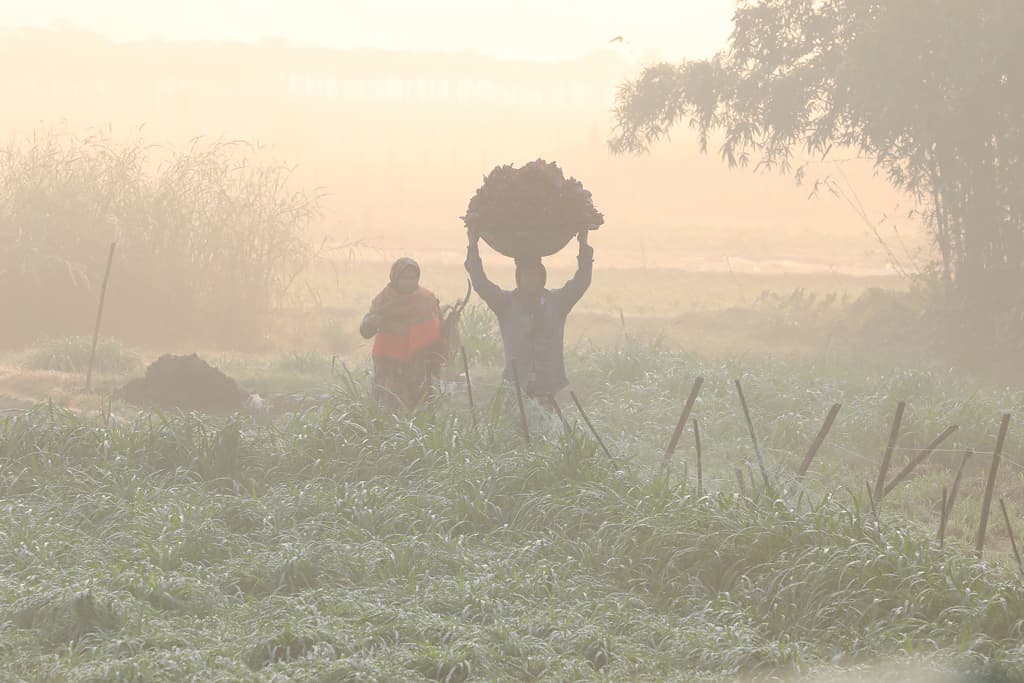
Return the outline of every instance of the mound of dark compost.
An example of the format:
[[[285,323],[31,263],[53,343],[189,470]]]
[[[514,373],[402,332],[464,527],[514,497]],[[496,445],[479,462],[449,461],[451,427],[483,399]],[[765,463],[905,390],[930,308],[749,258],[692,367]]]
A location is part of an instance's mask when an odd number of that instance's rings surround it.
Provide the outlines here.
[[[247,394],[239,388],[235,381],[194,354],[188,355],[168,355],[163,356],[147,367],[144,377],[131,380],[120,392],[121,397],[129,403],[150,408],[187,410],[215,414],[227,414],[240,410],[247,399]]]
[[[549,256],[561,250],[580,231],[597,229],[605,220],[595,208],[590,194],[576,178],[567,178],[557,164],[539,159],[517,168],[507,165],[494,167],[470,201],[463,220],[467,227],[477,230],[484,241],[504,256],[528,259]]]

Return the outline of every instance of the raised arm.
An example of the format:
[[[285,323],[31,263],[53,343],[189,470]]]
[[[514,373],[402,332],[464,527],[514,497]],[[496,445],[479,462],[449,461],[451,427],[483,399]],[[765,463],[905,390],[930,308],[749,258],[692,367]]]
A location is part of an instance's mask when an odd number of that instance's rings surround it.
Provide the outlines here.
[[[587,231],[580,231],[578,238],[579,243],[578,264],[576,273],[564,286],[555,292],[562,307],[567,312],[580,300],[591,284],[593,268],[593,249],[587,242]]]
[[[473,288],[487,305],[496,313],[503,305],[506,292],[488,279],[484,271],[481,257],[479,253],[478,236],[474,231],[470,231],[465,266],[470,278]]]

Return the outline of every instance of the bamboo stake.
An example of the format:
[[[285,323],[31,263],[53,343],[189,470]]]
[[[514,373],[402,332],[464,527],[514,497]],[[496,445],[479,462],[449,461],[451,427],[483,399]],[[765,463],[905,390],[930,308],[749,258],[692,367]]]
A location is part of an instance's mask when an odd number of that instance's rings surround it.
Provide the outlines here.
[[[953,482],[952,487],[947,505],[947,517],[951,516],[958,493],[967,462],[973,456],[974,452],[972,449],[968,449],[964,455]]]
[[[1018,567],[1019,572],[1022,577],[1024,577],[1024,562],[1021,557],[1016,541],[1015,536],[1005,504],[1004,500],[1001,496],[1000,503],[1004,520],[1006,525],[1012,548]]]
[[[875,500],[870,483],[866,482],[867,492],[872,514],[876,521],[879,520],[877,508],[875,502]]]
[[[884,487],[887,474],[898,439],[906,404],[902,401],[898,403],[887,447],[884,454],[877,481],[874,490],[873,498],[881,499],[884,493]]]
[[[693,424],[695,439],[697,474],[697,488],[698,496],[703,495],[702,466],[702,449],[700,433],[698,420],[694,417]]]
[[[946,429],[898,473],[890,483],[884,487],[883,496],[888,495],[897,485],[910,476],[914,469],[930,456],[946,439],[958,429],[958,426],[954,425]]]
[[[94,363],[101,323],[108,283],[116,247],[116,242],[111,243],[103,280],[102,282],[99,301],[95,323],[90,354],[87,371],[86,384],[86,391],[90,391]]]
[[[764,460],[757,438],[752,420],[746,400],[741,385],[740,380],[736,378],[735,383],[748,428],[753,444],[755,452],[766,489],[770,488],[769,479]]]
[[[460,346],[460,353],[464,369],[464,373],[466,380],[469,405],[471,412],[472,421],[475,428],[477,425],[477,420],[471,379],[467,355],[464,346]]]
[[[802,478],[809,469],[820,448],[826,439],[841,408],[841,404],[836,403],[832,406],[827,416],[823,425],[811,445],[805,457],[798,470],[798,478]]]
[[[691,413],[704,381],[703,376],[698,376],[695,380],[688,398],[685,404],[675,429],[667,446],[664,455],[662,465],[662,471],[663,475],[667,475],[669,469],[671,456],[673,455],[688,421]]]
[[[571,431],[570,426],[565,417],[555,396],[551,396],[552,406],[553,407],[557,416],[560,420],[562,422],[563,426],[567,433]]]
[[[938,535],[938,539],[939,547],[942,548],[944,543],[944,538],[948,520],[948,509],[947,505],[948,501],[947,494],[947,489],[944,487],[942,491],[942,505],[940,519],[940,523]]]
[[[976,553],[979,558],[982,556],[992,499],[994,492],[998,470],[1001,460],[1001,455],[1009,425],[1011,414],[1005,414],[1002,419],[995,449],[989,471],[976,541]]]
[[[577,408],[591,432],[606,455],[615,467],[618,468],[617,462],[612,455],[587,415],[583,407],[575,393],[570,390],[570,394]]]

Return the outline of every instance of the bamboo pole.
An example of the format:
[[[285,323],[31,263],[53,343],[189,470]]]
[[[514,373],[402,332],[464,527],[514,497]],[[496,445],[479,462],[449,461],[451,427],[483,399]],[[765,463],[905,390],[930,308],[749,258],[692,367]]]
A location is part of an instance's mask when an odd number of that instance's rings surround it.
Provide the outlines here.
[[[945,533],[948,521],[948,509],[947,505],[948,501],[947,494],[947,489],[944,487],[942,491],[942,505],[940,513],[940,524],[938,534],[938,544],[941,549],[943,546]]]
[[[997,439],[996,449],[993,454],[984,496],[976,541],[975,551],[980,559],[983,553],[986,533],[998,470],[1001,460],[1001,455],[1011,418],[1011,414],[1005,414],[1002,419]]]
[[[826,439],[841,408],[841,404],[836,403],[832,406],[826,418],[824,423],[811,445],[805,457],[798,470],[798,478],[802,478],[809,469],[820,448]]]
[[[464,374],[466,379],[467,387],[468,399],[473,425],[475,428],[477,425],[477,420],[471,379],[467,355],[464,346],[460,346],[460,353],[464,369]]]
[[[866,485],[868,497],[872,514],[876,521],[879,520],[877,508],[874,497],[872,489],[870,483],[866,482]]]
[[[887,474],[898,439],[906,404],[901,401],[898,404],[886,450],[884,454],[879,473],[874,490],[873,499],[881,499],[884,493],[884,487]]]
[[[704,381],[703,376],[698,376],[695,380],[674,431],[667,446],[663,457],[662,468],[663,475],[667,475],[670,465],[670,460],[676,449],[679,441],[685,428]]]
[[[702,449],[699,425],[698,420],[694,417],[693,423],[696,453],[697,477],[697,488],[698,496],[703,495],[702,461]]]
[[[554,410],[557,416],[563,425],[563,426],[567,433],[571,431],[570,425],[567,421],[555,396],[552,396],[551,399]]]
[[[1024,565],[1016,541],[1015,535],[1007,510],[1004,500],[1001,496],[1000,503],[1004,520],[1011,543],[1012,548],[1018,567],[1020,575],[1024,578]]]
[[[974,453],[973,449],[968,449],[964,454],[963,458],[954,479],[947,504],[947,517],[951,516],[961,483],[962,479],[968,460],[972,457]]]
[[[101,288],[91,347],[90,355],[87,369],[86,386],[86,391],[90,391],[94,364],[106,294],[113,260],[116,248],[116,242],[112,242],[111,244]]]
[[[958,429],[958,426],[954,425],[946,429],[900,471],[884,489],[883,496],[889,494],[897,485],[910,476],[914,469],[930,456],[946,439]]]
[[[748,428],[753,444],[758,463],[764,483],[766,489],[770,489],[770,484],[763,456],[761,451],[747,403],[741,385],[740,380],[736,378],[735,383]],[[752,487],[754,482],[751,482]]]
[[[589,429],[604,452],[609,459],[616,468],[618,467],[617,461],[612,455],[587,415],[581,403],[575,393],[570,390],[570,394],[577,408]]]

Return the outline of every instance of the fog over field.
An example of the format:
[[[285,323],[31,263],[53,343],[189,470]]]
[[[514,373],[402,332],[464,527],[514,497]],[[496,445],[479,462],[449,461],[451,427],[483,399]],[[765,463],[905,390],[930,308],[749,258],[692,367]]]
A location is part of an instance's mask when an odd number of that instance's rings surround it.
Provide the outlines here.
[[[506,4],[465,0],[216,1],[40,0],[0,4],[0,589],[0,681],[433,681],[580,680],[1024,683],[1024,429],[1024,173],[1024,5],[1017,0],[526,0]]]

